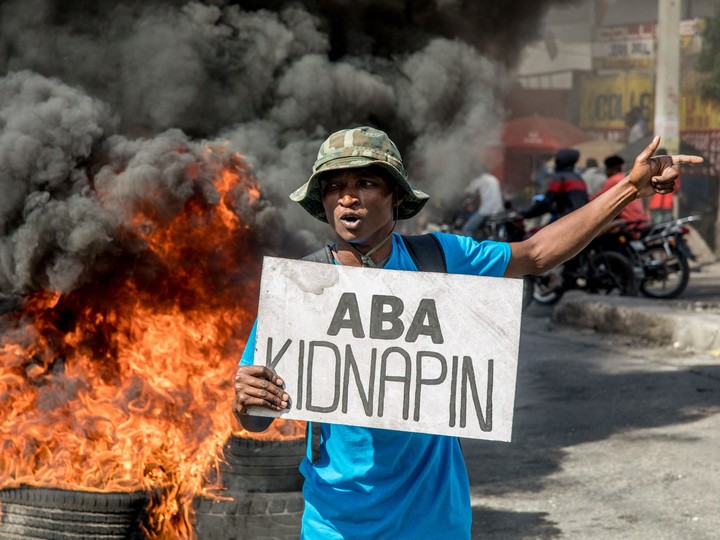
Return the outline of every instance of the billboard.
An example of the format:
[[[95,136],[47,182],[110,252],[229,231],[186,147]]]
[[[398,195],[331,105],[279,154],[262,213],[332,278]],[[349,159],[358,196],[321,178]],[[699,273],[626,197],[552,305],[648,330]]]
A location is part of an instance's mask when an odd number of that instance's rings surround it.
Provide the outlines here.
[[[652,124],[654,105],[654,97],[653,80],[650,74],[621,72],[607,75],[588,75],[581,80],[579,127],[585,130],[616,130],[628,128],[627,117],[632,110],[638,109],[651,128]]]

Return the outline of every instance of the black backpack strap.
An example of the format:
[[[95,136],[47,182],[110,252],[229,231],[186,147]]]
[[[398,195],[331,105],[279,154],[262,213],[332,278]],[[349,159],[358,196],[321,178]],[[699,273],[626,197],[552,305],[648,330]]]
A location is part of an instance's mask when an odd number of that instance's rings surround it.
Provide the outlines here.
[[[334,260],[333,258],[331,249],[329,245],[325,245],[324,247],[302,258],[301,260],[313,262],[317,262],[330,264],[334,264]]]
[[[320,457],[321,423],[320,422],[312,421],[308,421],[306,425],[306,440],[310,441],[311,457],[311,463],[314,465],[319,461]]]
[[[438,239],[432,234],[424,234],[422,235],[404,236],[402,237],[410,255],[417,267],[419,271],[447,273],[447,264],[444,251]]]

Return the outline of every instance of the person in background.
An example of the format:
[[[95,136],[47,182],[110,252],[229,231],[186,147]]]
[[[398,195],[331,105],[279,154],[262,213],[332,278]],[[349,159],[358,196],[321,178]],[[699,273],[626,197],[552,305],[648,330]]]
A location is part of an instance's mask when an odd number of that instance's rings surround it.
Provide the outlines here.
[[[673,220],[674,216],[675,194],[679,194],[680,184],[680,178],[677,179],[675,192],[664,194],[656,193],[648,200],[648,209],[653,223],[660,223]],[[657,150],[656,155],[667,155],[667,151],[664,147]]]
[[[591,198],[591,200],[603,194],[611,189],[625,178],[625,174],[623,171],[624,159],[617,155],[612,155],[606,158],[604,162],[607,179],[603,186]],[[629,229],[639,229],[645,226],[650,221],[650,217],[645,213],[644,207],[640,199],[635,199],[623,208],[618,215],[617,218],[628,223]]]
[[[543,197],[535,201],[533,205],[520,213],[525,218],[533,218],[549,213],[553,216],[553,221],[585,205],[589,200],[587,188],[583,179],[575,170],[575,166],[579,158],[579,151],[569,148],[562,148],[557,151],[555,157],[555,169]]]
[[[304,507],[301,538],[307,540],[374,538],[412,540],[421,538],[470,540],[472,509],[467,471],[458,437],[326,423],[310,422],[307,455],[302,463]],[[333,132],[320,148],[309,180],[289,196],[312,216],[330,227],[334,241],[323,249],[336,265],[389,270],[418,271],[403,237],[395,232],[397,221],[417,216],[430,197],[410,184],[398,149],[385,132],[371,127],[360,127]],[[447,273],[509,278],[544,273],[577,254],[631,201],[657,193],[672,193],[677,172],[673,164],[702,162],[697,156],[651,156],[659,143],[658,137],[638,156],[629,174],[601,196],[548,225],[528,239],[518,242],[475,241],[470,237],[436,232],[429,236],[444,253]],[[247,414],[253,405],[278,412],[291,407],[282,376],[264,365],[265,358],[255,358],[256,324],[249,337],[234,379],[235,394],[232,409],[241,426],[250,431],[264,431],[274,419]],[[458,290],[458,301],[473,303]]]
[[[648,135],[648,126],[643,111],[640,107],[633,107],[631,111],[626,116],[626,125],[629,129],[628,134],[627,143],[630,144]]]
[[[487,216],[498,213],[503,212],[505,209],[503,196],[498,178],[486,171],[472,181],[468,186],[465,191],[466,196],[470,197],[477,202],[477,209],[467,220],[464,224],[461,230],[462,234],[468,236],[472,236],[477,230],[483,226]]]
[[[583,171],[581,175],[586,185],[587,191],[590,196],[598,192],[607,180],[607,175],[604,168],[600,167],[596,159],[591,157],[586,160],[585,170]]]

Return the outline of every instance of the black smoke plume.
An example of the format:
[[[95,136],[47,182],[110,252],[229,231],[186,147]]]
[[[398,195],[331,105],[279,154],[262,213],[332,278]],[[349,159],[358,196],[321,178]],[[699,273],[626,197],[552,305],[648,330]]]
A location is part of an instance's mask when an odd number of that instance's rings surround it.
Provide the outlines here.
[[[4,0],[0,8],[0,293],[21,294],[45,288],[68,293],[109,270],[137,246],[122,242],[117,233],[132,207],[140,202],[155,205],[158,215],[173,215],[195,193],[183,171],[188,159],[203,160],[200,143],[224,144],[241,153],[252,166],[264,192],[264,203],[248,217],[266,251],[294,255],[315,250],[326,230],[286,202],[287,194],[306,180],[319,144],[332,130],[369,123],[387,131],[399,145],[415,183],[436,196],[459,190],[482,163],[492,160],[493,131],[504,115],[498,98],[523,46],[541,35],[540,21],[550,6],[573,3],[569,0],[318,0],[305,2],[263,1]]]

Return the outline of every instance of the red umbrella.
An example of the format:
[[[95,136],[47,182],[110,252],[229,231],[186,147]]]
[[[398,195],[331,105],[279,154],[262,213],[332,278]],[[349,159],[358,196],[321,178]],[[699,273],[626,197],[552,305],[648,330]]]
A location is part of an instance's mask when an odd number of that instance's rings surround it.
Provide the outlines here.
[[[588,135],[576,126],[557,118],[540,116],[536,115],[508,120],[503,126],[503,143],[507,149],[516,150],[524,150],[538,152],[553,152],[559,148],[572,146],[576,144],[591,139]]]

